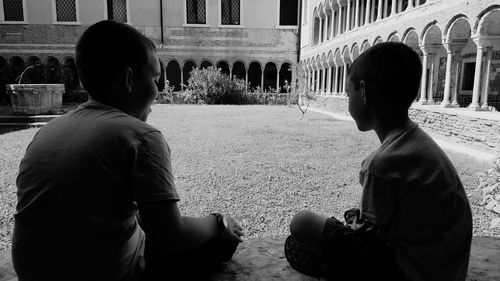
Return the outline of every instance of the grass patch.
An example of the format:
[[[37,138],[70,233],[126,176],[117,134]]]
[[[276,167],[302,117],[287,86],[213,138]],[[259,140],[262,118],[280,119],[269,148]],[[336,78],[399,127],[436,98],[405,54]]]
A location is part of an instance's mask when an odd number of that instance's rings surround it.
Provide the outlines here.
[[[148,122],[162,131],[172,150],[172,161],[177,188],[181,197],[179,205],[183,214],[197,216],[215,212],[227,213],[239,221],[246,231],[246,237],[284,237],[288,232],[288,224],[295,213],[305,208],[327,215],[341,217],[346,209],[357,206],[361,195],[361,188],[358,182],[358,174],[361,162],[369,153],[378,147],[379,143],[374,132],[360,133],[354,123],[341,121],[313,112],[308,112],[302,121],[300,110],[283,106],[241,106],[155,105]],[[0,249],[9,248],[16,197],[15,180],[19,163],[27,146],[38,129],[29,129],[0,135],[0,228]],[[474,174],[489,167],[489,162],[477,161],[471,157],[449,152],[450,159],[455,164],[471,200],[474,217],[474,235],[499,235],[498,230],[495,234],[488,229],[492,217],[483,207],[477,206],[480,195],[476,189],[477,181]]]

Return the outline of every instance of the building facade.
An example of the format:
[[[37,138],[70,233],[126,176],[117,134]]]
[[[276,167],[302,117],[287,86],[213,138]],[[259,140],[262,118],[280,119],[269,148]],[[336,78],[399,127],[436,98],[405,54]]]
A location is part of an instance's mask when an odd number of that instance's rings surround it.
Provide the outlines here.
[[[422,76],[421,89],[417,102],[421,104],[436,104],[446,107],[468,107],[475,110],[491,110],[493,106],[500,111],[500,1],[495,0],[314,0],[303,0],[300,46],[300,62],[307,74],[309,87],[328,96],[343,96],[346,82],[346,72],[352,61],[370,46],[387,41],[402,42],[413,48],[421,57],[424,71]]]
[[[0,0],[0,89],[5,84],[18,82],[21,74],[26,67],[36,68],[38,71],[31,71],[24,76],[23,82],[65,83],[68,91],[79,87],[79,80],[75,68],[74,55],[75,45],[80,35],[89,25],[105,19],[111,19],[128,23],[138,29],[156,44],[165,79],[178,90],[188,83],[189,73],[194,67],[218,66],[223,72],[247,81],[253,87],[259,87],[266,90],[281,89],[284,84],[292,80],[290,67],[298,62],[300,6],[298,0],[85,0]]]

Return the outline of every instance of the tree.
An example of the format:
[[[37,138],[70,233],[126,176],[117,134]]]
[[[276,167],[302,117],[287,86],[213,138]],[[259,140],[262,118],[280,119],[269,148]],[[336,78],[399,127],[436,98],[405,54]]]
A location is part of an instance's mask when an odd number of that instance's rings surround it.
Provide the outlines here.
[[[296,65],[292,65],[290,70],[295,74],[296,83],[290,87],[289,85],[286,86],[291,88],[290,97],[293,101],[297,103],[297,108],[301,111],[302,115],[302,120],[309,107],[311,102],[317,99],[317,93],[315,92],[309,87],[308,78],[303,66],[299,64],[294,64]]]

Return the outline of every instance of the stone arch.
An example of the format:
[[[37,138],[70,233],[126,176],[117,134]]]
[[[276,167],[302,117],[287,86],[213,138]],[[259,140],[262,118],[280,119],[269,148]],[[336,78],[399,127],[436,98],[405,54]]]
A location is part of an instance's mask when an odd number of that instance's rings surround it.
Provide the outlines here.
[[[65,86],[65,92],[66,94],[71,93],[71,92],[80,88],[80,82],[76,67],[75,60],[73,57],[67,57],[63,59],[62,76],[62,81]]]
[[[401,42],[400,38],[396,31],[392,32],[389,36],[388,35],[387,42]]]
[[[334,61],[337,67],[338,66],[342,66],[343,64],[343,62],[341,52],[339,48],[337,48],[334,54]]]
[[[417,32],[414,28],[409,28],[404,34],[402,42],[408,46],[414,49],[414,50],[419,49],[419,36]]]
[[[433,21],[425,26],[421,34],[421,38],[420,42],[425,45],[425,44],[434,43],[440,43],[440,42],[437,38],[442,38],[442,34],[441,30],[437,24],[437,21]]]
[[[201,63],[200,64],[200,69],[205,69],[209,67],[213,66],[213,64],[210,60],[206,59],[204,61],[203,59]]]
[[[166,72],[167,80],[170,86],[174,87],[174,91],[179,91],[182,89],[181,86],[182,80],[181,76],[182,70],[179,63],[174,58],[167,63]]]
[[[479,34],[479,32],[478,32],[480,28],[481,22],[488,14],[495,10],[499,10],[500,9],[500,5],[492,5],[490,6],[479,13],[474,24],[473,30],[473,34]]]
[[[244,62],[240,60],[238,60],[233,63],[232,72],[233,77],[235,77],[238,79],[245,80],[246,74],[246,66]]]
[[[44,70],[44,64],[42,60],[37,56],[29,56],[27,60],[26,68],[23,75],[21,83],[34,84],[40,84],[45,83]]]
[[[275,89],[276,88],[277,78],[277,67],[275,63],[273,62],[269,62],[265,65],[264,72],[264,90],[271,91],[271,89]]]
[[[382,40],[381,36],[377,36],[373,42],[373,46],[383,42],[383,38]]]
[[[489,9],[487,13],[482,14],[482,15],[477,22],[477,26],[476,33],[477,36],[499,36],[500,34],[500,8],[492,8],[494,9]]]
[[[320,16],[319,18],[318,10],[316,7],[313,14],[313,21],[311,33],[312,36],[311,37],[312,45],[317,45],[319,42]]]
[[[183,66],[183,79],[182,83],[186,86],[188,85],[191,71],[196,68],[196,64],[194,60],[188,59],[184,61]]]
[[[230,68],[229,64],[227,60],[219,60],[216,65],[217,68],[220,69],[221,69],[221,73],[228,75],[230,75]]]
[[[350,55],[349,47],[348,46],[344,46],[344,47],[342,51],[342,59],[345,64],[349,64],[352,63]]]
[[[365,40],[362,44],[361,51],[360,49],[361,53],[362,53],[366,51],[367,49],[371,47],[371,46],[368,40]]]
[[[253,89],[257,88],[261,88],[262,70],[262,68],[260,62],[256,61],[252,61],[249,65],[248,72],[248,84],[249,82],[251,88]]]
[[[280,70],[279,71],[279,76],[280,82],[279,80],[280,92],[282,93],[286,93],[287,91],[286,85],[287,86],[291,86],[292,80],[292,72],[291,68],[292,64],[289,62],[284,62],[281,66]]]
[[[351,55],[351,60],[353,61],[359,56],[360,52],[359,47],[357,43],[355,43],[351,46],[350,57]]]
[[[59,61],[56,57],[52,56],[48,56],[45,61],[45,79],[46,83],[52,84],[53,83],[57,84],[58,83],[62,83],[62,69],[61,65]]]
[[[428,25],[424,31],[421,42],[423,47],[427,54],[427,65],[424,65],[423,69],[424,73],[423,78],[426,85],[422,84],[421,88],[425,86],[424,91],[426,94],[429,103],[439,103],[443,100],[444,92],[445,71],[439,71],[446,67],[446,61],[447,53],[442,44],[443,33],[438,25],[434,23],[435,24]]]
[[[8,61],[7,80],[7,84],[17,83],[19,80],[21,74],[24,70],[26,66],[24,61],[21,57],[17,56],[11,56]]]
[[[158,58],[158,59],[160,66],[160,77],[157,84],[158,91],[162,92],[163,91],[165,90],[166,82],[165,68],[165,64],[161,58]]]

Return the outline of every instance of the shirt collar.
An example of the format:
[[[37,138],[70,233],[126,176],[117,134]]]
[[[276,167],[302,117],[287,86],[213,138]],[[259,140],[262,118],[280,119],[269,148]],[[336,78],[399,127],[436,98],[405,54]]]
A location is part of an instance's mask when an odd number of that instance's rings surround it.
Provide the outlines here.
[[[381,145],[383,145],[389,142],[396,137],[413,128],[417,126],[418,126],[418,124],[409,119],[408,120],[398,126],[390,132],[387,135]]]

